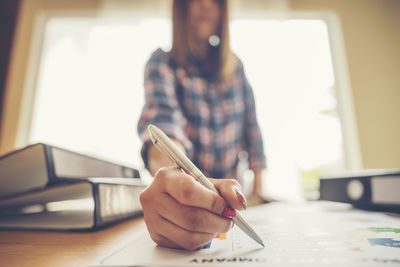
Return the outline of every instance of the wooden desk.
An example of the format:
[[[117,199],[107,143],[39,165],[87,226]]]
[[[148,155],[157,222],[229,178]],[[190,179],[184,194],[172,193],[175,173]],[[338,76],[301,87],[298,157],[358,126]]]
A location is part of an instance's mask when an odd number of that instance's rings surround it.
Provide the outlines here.
[[[0,266],[55,266],[59,267],[68,266],[86,266],[97,262],[114,250],[132,241],[133,236],[146,229],[144,222],[142,217],[137,217],[95,232],[57,232],[35,231],[0,231]]]

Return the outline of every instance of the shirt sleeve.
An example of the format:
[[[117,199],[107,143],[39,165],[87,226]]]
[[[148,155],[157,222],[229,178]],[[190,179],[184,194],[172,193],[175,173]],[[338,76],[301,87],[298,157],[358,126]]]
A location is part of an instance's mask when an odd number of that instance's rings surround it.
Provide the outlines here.
[[[243,78],[244,89],[245,105],[245,131],[244,135],[245,143],[247,150],[249,158],[249,168],[252,170],[261,170],[266,168],[266,157],[265,157],[263,141],[261,131],[257,121],[256,110],[254,96],[252,88],[247,79],[244,70],[243,64],[240,61],[240,71]]]
[[[175,87],[175,77],[172,69],[165,61],[155,58],[154,54],[147,63],[145,68],[144,79],[145,103],[138,123],[137,130],[140,138],[143,144],[141,151],[141,155],[147,169],[148,168],[147,155],[151,140],[147,128],[148,124],[154,124],[166,133],[166,135],[179,141],[185,149],[187,154],[190,155],[193,149],[192,144],[185,133],[186,118],[184,117],[179,103],[177,97]]]

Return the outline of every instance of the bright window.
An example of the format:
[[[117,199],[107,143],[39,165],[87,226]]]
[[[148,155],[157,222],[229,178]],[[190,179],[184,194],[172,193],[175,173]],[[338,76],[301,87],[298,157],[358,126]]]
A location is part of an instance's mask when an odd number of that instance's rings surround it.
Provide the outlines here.
[[[141,145],[135,127],[143,105],[143,75],[144,65],[151,53],[158,47],[168,49],[171,41],[171,23],[165,19],[150,18],[130,21],[66,18],[52,18],[47,23],[38,80],[36,101],[31,132],[30,142],[42,141],[124,163],[142,167],[139,151]],[[286,198],[300,198],[303,182],[327,170],[344,168],[344,157],[341,124],[337,111],[336,90],[327,27],[323,20],[265,20],[235,20],[231,23],[232,47],[245,64],[246,73],[255,93],[259,123],[262,128],[269,167],[266,189]]]
[[[242,20],[232,22],[232,46],[244,63],[248,78],[255,91],[258,120],[263,133],[268,162],[267,182],[266,189],[272,192],[284,192],[285,197],[292,198],[300,197],[300,188],[315,182],[315,178],[320,174],[330,170],[340,170],[344,168],[344,160],[341,124],[338,116],[335,83],[328,33],[326,23],[321,20]]]
[[[105,21],[94,19],[71,19],[59,18],[51,20],[47,23],[38,80],[37,95],[31,132],[31,142],[43,141],[81,152],[92,154],[119,162],[136,166],[142,166],[139,152],[140,140],[136,133],[136,124],[144,102],[143,77],[144,65],[153,51],[158,47],[168,48],[171,41],[170,32],[170,21],[161,19],[149,19],[129,22]],[[150,31],[157,34],[148,34]]]

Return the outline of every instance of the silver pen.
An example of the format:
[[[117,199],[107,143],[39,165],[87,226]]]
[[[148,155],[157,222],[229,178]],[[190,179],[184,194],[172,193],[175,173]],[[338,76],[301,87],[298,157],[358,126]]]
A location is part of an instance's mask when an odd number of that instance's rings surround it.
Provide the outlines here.
[[[147,127],[150,134],[150,137],[154,145],[173,162],[176,164],[178,168],[183,170],[190,175],[191,175],[203,185],[212,191],[219,194],[217,190],[214,186],[205,176],[190,160],[168,137],[164,132],[154,125],[151,124]],[[265,246],[262,239],[260,237],[252,228],[246,220],[242,216],[237,210],[236,212],[236,216],[232,219],[236,225],[255,241],[263,246]]]

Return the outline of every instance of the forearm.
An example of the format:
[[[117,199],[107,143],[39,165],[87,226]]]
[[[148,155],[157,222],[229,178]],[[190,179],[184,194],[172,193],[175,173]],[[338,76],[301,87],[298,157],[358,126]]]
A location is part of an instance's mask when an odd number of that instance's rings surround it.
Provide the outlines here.
[[[153,145],[152,144],[149,148],[148,155],[148,165],[150,173],[154,176],[155,174],[161,167],[174,166],[174,163],[166,156],[162,153]],[[171,139],[180,149],[184,150],[182,145],[177,141],[173,139]]]
[[[258,170],[254,171],[254,179],[253,190],[253,194],[260,195],[261,195],[263,191],[262,176],[262,170]]]

